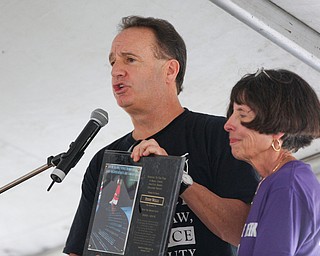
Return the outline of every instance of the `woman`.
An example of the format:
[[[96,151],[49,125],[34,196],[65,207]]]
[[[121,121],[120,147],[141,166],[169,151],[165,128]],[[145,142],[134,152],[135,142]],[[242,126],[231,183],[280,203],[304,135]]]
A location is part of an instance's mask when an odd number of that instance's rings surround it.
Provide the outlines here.
[[[233,87],[230,98],[230,102],[227,114],[228,120],[225,125],[225,130],[229,133],[230,145],[235,158],[246,161],[254,167],[261,177],[248,217],[241,236],[241,240],[238,249],[238,256],[278,256],[282,255],[309,256],[320,256],[320,185],[309,165],[295,159],[292,153],[303,147],[308,146],[314,138],[320,138],[320,105],[318,97],[310,85],[295,73],[285,70],[269,70],[259,69],[256,74],[250,74],[245,76]]]

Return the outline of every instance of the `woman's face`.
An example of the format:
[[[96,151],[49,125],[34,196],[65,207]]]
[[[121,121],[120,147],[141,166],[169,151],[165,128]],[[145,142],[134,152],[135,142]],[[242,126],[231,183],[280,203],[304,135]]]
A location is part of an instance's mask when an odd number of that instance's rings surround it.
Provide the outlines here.
[[[247,128],[240,123],[243,122],[249,122],[253,120],[255,116],[255,114],[249,106],[245,105],[239,105],[235,103],[233,105],[233,112],[225,124],[224,129],[229,132],[229,136],[230,144],[233,156],[239,160],[243,160],[251,164],[255,163],[261,159],[265,161],[269,155],[268,151],[270,148],[273,139],[271,135],[262,134],[254,130]]]

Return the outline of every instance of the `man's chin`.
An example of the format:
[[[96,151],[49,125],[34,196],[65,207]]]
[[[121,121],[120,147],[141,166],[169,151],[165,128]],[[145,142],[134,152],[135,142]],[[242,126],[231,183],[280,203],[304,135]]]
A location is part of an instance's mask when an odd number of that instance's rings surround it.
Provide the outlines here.
[[[131,104],[130,104],[126,101],[122,99],[117,99],[117,102],[118,106],[124,109],[129,108]]]

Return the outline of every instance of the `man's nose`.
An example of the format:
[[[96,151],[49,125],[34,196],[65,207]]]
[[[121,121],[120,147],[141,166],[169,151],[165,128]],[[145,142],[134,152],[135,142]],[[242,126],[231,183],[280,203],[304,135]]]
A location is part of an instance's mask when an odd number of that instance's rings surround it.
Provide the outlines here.
[[[112,77],[124,76],[126,71],[125,72],[124,65],[120,62],[122,61],[115,61],[112,66],[111,73]]]

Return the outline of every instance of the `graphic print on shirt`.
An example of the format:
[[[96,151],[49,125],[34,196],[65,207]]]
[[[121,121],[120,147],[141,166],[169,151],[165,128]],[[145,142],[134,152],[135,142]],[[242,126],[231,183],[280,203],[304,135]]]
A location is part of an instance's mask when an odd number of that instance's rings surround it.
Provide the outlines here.
[[[190,211],[176,212],[172,223],[180,226],[176,227],[172,227],[169,239],[168,248],[171,248],[176,246],[187,245],[196,245],[196,238],[193,224],[193,220],[190,216]],[[174,251],[169,251],[167,256],[194,256],[196,249],[192,248],[190,249],[178,249]],[[180,198],[177,203],[177,207],[180,205],[186,206],[186,203]],[[188,209],[190,208],[185,208]]]
[[[257,231],[258,223],[256,222],[250,222],[252,223],[247,223],[245,224],[242,232],[241,237],[257,237]]]

